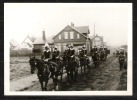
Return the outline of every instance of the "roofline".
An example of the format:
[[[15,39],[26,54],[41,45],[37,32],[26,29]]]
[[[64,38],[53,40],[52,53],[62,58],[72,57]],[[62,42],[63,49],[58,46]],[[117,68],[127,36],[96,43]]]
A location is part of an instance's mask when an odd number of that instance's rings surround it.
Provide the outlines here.
[[[69,25],[71,27],[82,35],[87,38],[88,38],[88,37],[84,35],[75,28]]]
[[[88,37],[84,35],[75,28],[69,25],[68,25],[65,27],[69,26],[82,35],[87,38],[88,38]],[[59,33],[52,38],[53,39],[59,34],[60,34],[61,31],[62,32],[64,28],[63,28]]]
[[[88,34],[90,34],[89,26],[78,26],[73,28],[84,27],[88,27]]]
[[[29,37],[29,35],[27,35],[27,36],[24,40],[21,44],[23,44],[24,41],[28,38],[29,38],[31,42],[33,42]]]
[[[70,25],[68,25],[65,27],[56,35],[51,39],[53,39],[59,34],[60,34],[60,32],[62,32],[64,28],[66,28],[68,26]]]

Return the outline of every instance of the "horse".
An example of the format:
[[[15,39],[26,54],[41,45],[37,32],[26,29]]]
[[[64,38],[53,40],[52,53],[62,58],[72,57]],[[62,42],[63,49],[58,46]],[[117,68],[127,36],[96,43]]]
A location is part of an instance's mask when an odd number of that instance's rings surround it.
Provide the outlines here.
[[[99,65],[99,59],[100,61],[99,55],[97,51],[95,51],[92,56],[92,58],[96,69]]]
[[[110,50],[108,48],[105,52],[105,60],[106,60],[108,55],[110,55]]]
[[[63,68],[65,68],[67,74],[67,78],[69,81],[69,78],[70,74],[69,76],[70,72],[68,65],[68,60],[67,56],[64,56],[62,57],[63,61],[62,59],[62,64]]]
[[[43,60],[35,58],[36,57],[30,57],[29,64],[30,62],[31,70],[32,75],[33,74],[35,70],[35,66],[36,67],[38,71],[37,74],[39,81],[40,82],[42,91],[47,91],[47,86],[49,78],[50,73],[49,68],[50,67],[46,64],[45,63]],[[45,88],[43,83],[43,82],[45,82]]]
[[[47,91],[47,86],[49,78],[52,78],[53,80],[54,85],[54,89],[55,91],[58,84],[58,76],[61,74],[59,68],[57,64],[51,61],[51,59],[48,60],[47,58],[46,60],[40,59],[33,57],[34,58],[30,58],[29,62],[31,66],[31,72],[34,72],[34,68],[36,67],[38,71],[37,75],[40,83],[41,85],[42,91]],[[43,82],[45,82],[45,87],[43,86]]]
[[[106,56],[105,52],[103,51],[101,51],[100,54],[100,60],[103,65],[103,61],[105,60]]]
[[[76,81],[77,77],[79,65],[79,62],[77,58],[75,57],[70,57],[70,59],[68,61],[68,68],[70,72],[70,76],[73,81],[75,79]]]
[[[81,57],[79,58],[80,62],[81,72],[82,75],[82,67],[84,67],[84,74],[86,70],[87,67],[89,72],[90,72],[90,66],[89,65],[90,61],[87,56],[83,56],[85,57]]]
[[[58,77],[60,74],[61,76],[61,81],[62,83],[63,71],[63,66],[61,65],[63,65],[60,57],[56,57],[54,60],[53,58],[49,60],[50,62],[51,67],[50,65],[51,78],[54,74],[59,75],[55,77]],[[44,55],[41,55],[41,59],[44,59]],[[55,66],[57,70],[55,72]]]
[[[73,80],[75,79],[73,78],[77,79],[78,70],[79,64],[79,62],[77,58],[70,57],[64,56],[63,57],[63,65],[65,68],[67,75],[67,79],[69,82],[70,78]]]
[[[61,57],[57,57],[55,61],[53,61],[57,64],[59,72],[61,76],[61,81],[62,83],[63,71],[63,67],[64,69],[63,64],[63,62]]]

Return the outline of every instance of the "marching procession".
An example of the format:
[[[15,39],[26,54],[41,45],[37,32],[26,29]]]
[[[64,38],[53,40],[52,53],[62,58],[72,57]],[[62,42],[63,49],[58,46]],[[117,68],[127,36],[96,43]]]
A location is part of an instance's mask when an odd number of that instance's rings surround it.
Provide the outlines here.
[[[29,62],[31,67],[31,73],[33,74],[35,70],[36,67],[38,71],[37,74],[38,78],[41,84],[42,91],[46,91],[49,78],[53,79],[54,86],[54,90],[58,90],[57,85],[58,87],[59,77],[60,76],[61,76],[61,80],[62,82],[62,77],[64,73],[67,73],[67,80],[70,81],[76,81],[78,76],[78,74],[81,70],[81,75],[83,75],[86,73],[90,73],[91,67],[91,62],[93,62],[94,66],[94,68],[98,68],[100,64],[101,65],[106,61],[109,54],[110,54],[110,50],[107,48],[102,46],[99,48],[96,46],[94,46],[88,54],[85,43],[81,48],[78,49],[78,55],[75,54],[75,49],[74,49],[72,44],[68,44],[67,47],[68,48],[64,51],[63,56],[61,56],[57,46],[55,44],[54,49],[52,53],[48,44],[46,44],[42,47],[44,47],[43,53],[42,54],[41,59],[36,58],[35,56],[31,57],[30,58]],[[127,53],[122,49],[120,49],[119,54],[120,55],[116,54],[116,57],[118,57],[120,70],[122,70],[122,68],[125,68],[125,62]],[[45,86],[43,86],[43,82],[45,82]]]

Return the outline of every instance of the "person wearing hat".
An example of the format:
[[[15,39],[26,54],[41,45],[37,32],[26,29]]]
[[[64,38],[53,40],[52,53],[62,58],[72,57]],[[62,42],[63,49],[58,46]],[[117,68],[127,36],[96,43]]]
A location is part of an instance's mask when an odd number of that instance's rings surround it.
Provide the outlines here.
[[[85,45],[83,45],[82,49],[81,47],[81,51],[80,60],[83,61],[84,61],[85,58],[87,62],[88,59],[87,54],[87,50]]]
[[[87,50],[85,45],[83,45],[82,50],[83,56],[87,56]]]
[[[44,49],[45,48],[43,52],[44,58],[45,59],[50,59],[51,57],[51,52],[49,48],[49,45],[47,43],[44,45]]]
[[[98,51],[97,50],[97,46],[94,46],[94,52]]]
[[[78,57],[82,56],[81,55],[82,48],[79,48],[78,51]]]
[[[99,51],[101,52],[103,49],[103,47],[101,46]]]
[[[59,53],[60,53],[57,47],[58,46],[55,46],[52,54],[52,60],[55,61],[59,59]]]
[[[66,58],[68,59],[70,51],[70,45],[69,44],[65,46],[68,48],[64,51],[64,57],[68,57]]]
[[[70,46],[70,52],[68,52],[69,57],[69,61],[71,57],[74,61],[75,57],[75,51],[72,44]]]
[[[124,55],[124,50],[120,50],[120,54]]]

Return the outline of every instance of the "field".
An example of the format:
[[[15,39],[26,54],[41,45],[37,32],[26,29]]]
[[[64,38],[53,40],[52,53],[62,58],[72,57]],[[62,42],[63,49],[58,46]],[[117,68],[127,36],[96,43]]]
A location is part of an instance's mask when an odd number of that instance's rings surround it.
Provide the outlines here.
[[[10,80],[16,80],[22,77],[27,76],[31,74],[30,72],[29,57],[10,57]]]

